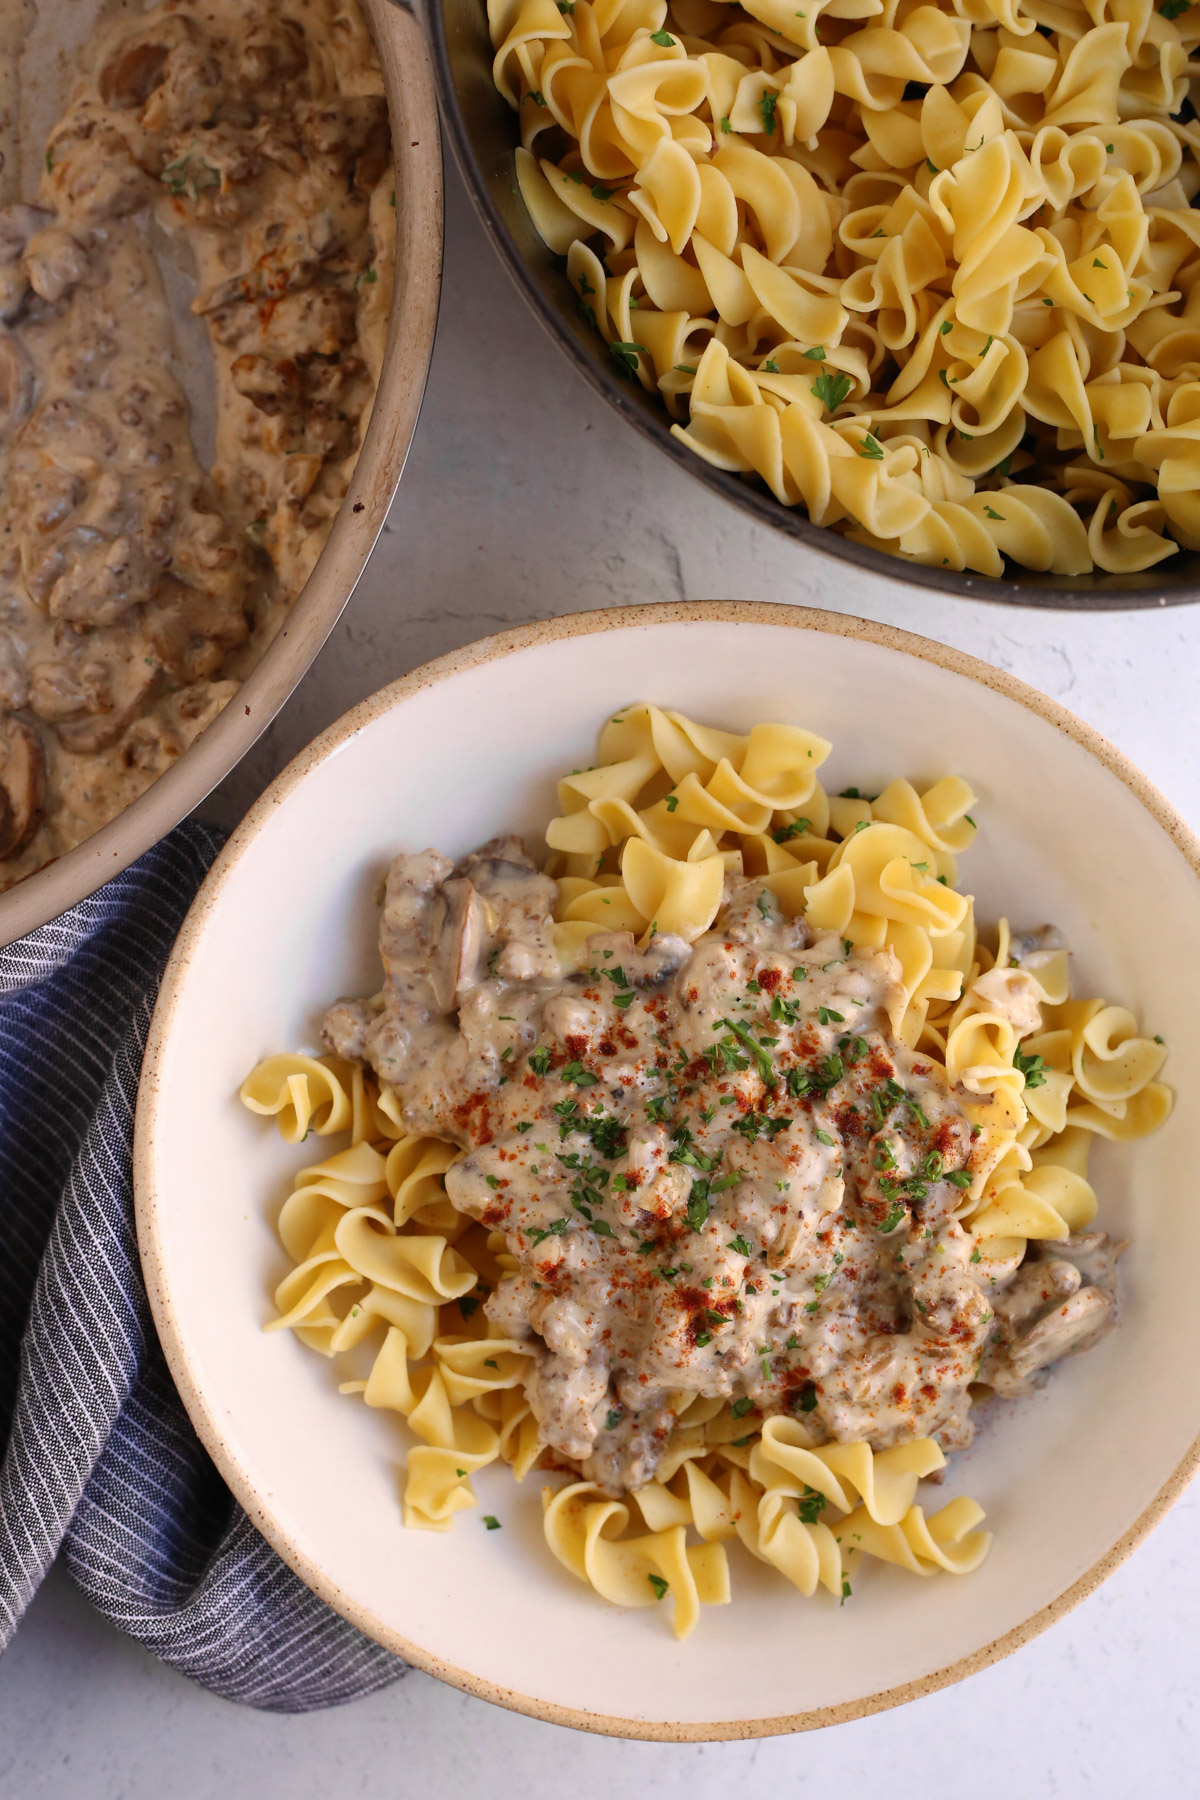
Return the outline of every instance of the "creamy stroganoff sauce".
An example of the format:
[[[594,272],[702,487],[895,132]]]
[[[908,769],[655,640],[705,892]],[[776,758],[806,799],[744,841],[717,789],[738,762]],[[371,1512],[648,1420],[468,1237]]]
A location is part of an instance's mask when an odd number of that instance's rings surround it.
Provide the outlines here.
[[[556,884],[529,861],[517,839],[497,839],[456,867],[434,851],[396,858],[389,875],[380,937],[386,987],[370,1002],[341,1001],[326,1017],[324,1039],[337,1054],[368,1063],[397,1094],[408,1129],[448,1139],[466,1152],[445,1174],[446,1192],[457,1209],[502,1232],[516,1264],[485,1301],[503,1335],[529,1342],[536,1362],[526,1386],[545,1444],[614,1492],[651,1479],[685,1395],[726,1396],[751,1427],[761,1415],[789,1411],[806,1422],[814,1443],[866,1439],[878,1449],[935,1433],[948,1449],[970,1442],[969,1387],[998,1328],[969,1239],[952,1215],[970,1178],[974,1135],[967,1095],[952,1091],[941,1066],[897,1042],[890,1023],[903,998],[895,959],[785,918],[764,884],[730,877],[716,923],[693,944],[657,933],[639,950],[628,933],[598,934],[587,943],[585,968],[563,974],[550,929]],[[1020,976],[1007,983],[1020,1006]]]
[[[273,636],[315,562],[347,487],[380,371],[389,305],[395,209],[383,84],[366,25],[352,0],[183,0],[143,15],[125,9],[100,32],[49,143],[37,203],[0,210],[0,889],[88,837],[169,767],[230,698]],[[154,234],[167,233],[196,282],[192,310],[206,327],[216,384],[215,454],[211,472],[196,456]]]

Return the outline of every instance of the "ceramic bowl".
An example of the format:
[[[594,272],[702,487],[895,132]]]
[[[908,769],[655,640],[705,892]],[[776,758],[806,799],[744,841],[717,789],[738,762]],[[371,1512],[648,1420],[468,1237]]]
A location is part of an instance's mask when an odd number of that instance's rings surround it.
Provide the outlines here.
[[[810,550],[880,575],[962,596],[1012,603],[1080,609],[1130,608],[1189,602],[1200,599],[1200,556],[1183,551],[1156,567],[1133,575],[1090,573],[1074,577],[1027,571],[1013,565],[1003,579],[923,565],[852,541],[831,530],[812,524],[802,510],[781,505],[762,483],[716,469],[671,435],[666,407],[619,371],[602,337],[582,316],[578,294],[567,277],[565,259],[550,251],[535,232],[514,177],[514,152],[519,140],[514,114],[494,86],[487,10],[480,0],[421,0],[427,10],[444,128],[475,208],[498,255],[537,318],[585,380],[619,416],[710,491]]]
[[[331,631],[363,571],[399,481],[417,420],[433,345],[441,272],[443,217],[440,146],[431,68],[423,34],[411,14],[385,0],[360,0],[380,54],[391,121],[397,192],[396,276],[387,347],[372,416],[352,482],[318,562],[279,632],[237,695],[172,768],[123,812],[79,846],[0,897],[0,945],[7,944],[72,906],[133,861],[193,810],[239,761],[296,687]],[[39,166],[45,137],[61,105],[73,50],[84,41],[98,9],[96,0],[42,0],[20,67],[22,161],[26,175],[21,191],[33,191],[29,163]]]
[[[1086,1595],[1120,1562],[1180,1491],[1200,1456],[1200,1392],[1188,1335],[1200,1243],[1189,1120],[1200,1085],[1200,965],[1186,950],[1200,926],[1200,845],[1143,776],[1086,725],[1018,681],[951,649],[866,621],[778,606],[696,603],[576,616],[495,636],[412,673],[347,714],[284,772],[231,839],[194,904],[165,975],[145,1061],[134,1146],[138,1228],[151,1301],[173,1374],[204,1444],[259,1529],[310,1585],[360,1628],[415,1664],[474,1693],[546,1719],[610,1733],[677,1740],[760,1735],[839,1721],[932,1691],[1018,1647]],[[1129,1147],[1100,1144],[1092,1165],[1105,1228],[1131,1241],[1121,1277],[1122,1323],[1094,1351],[1065,1363],[1032,1399],[988,1408],[974,1448],[953,1460],[943,1496],[976,1495],[997,1535],[990,1559],[971,1578],[920,1580],[879,1564],[859,1573],[850,1605],[805,1599],[732,1545],[734,1604],[706,1611],[693,1637],[676,1644],[660,1612],[611,1610],[558,1566],[542,1543],[537,1476],[518,1487],[502,1465],[479,1478],[480,1506],[443,1535],[404,1530],[399,1505],[404,1425],[336,1393],[337,1372],[297,1341],[261,1331],[286,1264],[272,1226],[293,1170],[313,1157],[240,1108],[236,1089],[258,1057],[316,1043],[321,1010],[337,996],[375,991],[378,880],[393,853],[434,845],[457,856],[501,829],[537,835],[554,809],[554,776],[590,760],[599,723],[637,697],[742,731],[761,719],[803,723],[833,739],[829,785],[876,788],[898,772],[923,783],[957,770],[977,789],[980,835],[962,865],[982,918],[1060,924],[1074,946],[1077,990],[1129,1004],[1171,1047],[1166,1072],[1181,1101],[1160,1135]]]

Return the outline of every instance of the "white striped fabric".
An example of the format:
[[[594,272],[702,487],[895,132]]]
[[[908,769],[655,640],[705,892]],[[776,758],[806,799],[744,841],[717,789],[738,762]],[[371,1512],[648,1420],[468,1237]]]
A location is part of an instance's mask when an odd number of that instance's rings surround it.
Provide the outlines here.
[[[132,1208],[131,1143],[138,1076],[159,977],[190,901],[221,843],[216,833],[194,822],[182,827],[125,873],[63,918],[0,952],[0,1585],[0,1651],[7,1645],[38,1586],[58,1553],[98,1611],[163,1659],[223,1696],[273,1710],[300,1711],[344,1702],[398,1679],[406,1666],[352,1628],[305,1587],[240,1512],[197,1439],[167,1372],[151,1321],[137,1254]]]

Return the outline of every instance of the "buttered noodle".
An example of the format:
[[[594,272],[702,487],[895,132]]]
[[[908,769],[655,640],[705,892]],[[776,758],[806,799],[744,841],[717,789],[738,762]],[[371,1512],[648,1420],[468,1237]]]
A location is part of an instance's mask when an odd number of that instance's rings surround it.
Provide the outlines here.
[[[471,1478],[492,1461],[567,1473],[565,1486],[543,1488],[545,1538],[563,1566],[619,1605],[652,1605],[669,1594],[679,1635],[731,1593],[726,1543],[734,1538],[804,1592],[845,1597],[863,1555],[925,1575],[975,1569],[991,1542],[976,1502],[958,1498],[927,1516],[917,1485],[971,1439],[974,1395],[1024,1392],[1040,1368],[1098,1336],[1113,1316],[1115,1253],[1094,1222],[1087,1149],[1096,1134],[1123,1141],[1157,1128],[1172,1103],[1158,1076],[1166,1050],[1122,1008],[1070,997],[1067,952],[1053,931],[977,938],[973,900],[959,890],[957,860],[975,837],[972,790],[953,776],[921,791],[898,778],[873,797],[827,794],[817,776],[831,745],[795,726],[763,725],[741,737],[640,705],[607,721],[593,768],[563,777],[545,874],[508,838],[454,865],[432,851],[395,859],[382,923],[383,993],[328,1013],[325,1056],[273,1055],[247,1078],[241,1098],[291,1141],[346,1136],[347,1145],[300,1170],[278,1224],[292,1267],[277,1290],[273,1326],[348,1364],[343,1390],[403,1416],[418,1441],[408,1454],[404,1522],[440,1531],[477,1502]]]
[[[1001,575],[1004,559],[1054,573],[1142,570],[1200,541],[1200,348],[1194,299],[1200,274],[1196,119],[1186,98],[1200,26],[1200,4],[1102,0],[805,0],[670,0],[488,0],[496,85],[520,117],[517,178],[537,232],[566,262],[583,311],[608,340],[618,364],[667,403],[678,438],[715,467],[761,477],[779,501],[857,539],[928,564]]]

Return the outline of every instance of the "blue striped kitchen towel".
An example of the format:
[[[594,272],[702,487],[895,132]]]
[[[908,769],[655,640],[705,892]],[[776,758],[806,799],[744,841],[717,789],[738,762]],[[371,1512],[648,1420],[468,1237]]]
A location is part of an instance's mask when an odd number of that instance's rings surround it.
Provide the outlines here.
[[[172,1383],[152,1324],[137,1252],[132,1202],[131,1143],[139,1072],[159,979],[192,897],[221,845],[219,835],[195,822],[184,825],[127,871],[61,919],[0,952],[0,1572],[0,1651],[5,1647],[57,1553],[97,1610],[159,1657],[224,1697],[279,1711],[301,1711],[344,1702],[394,1681],[406,1667],[327,1608],[276,1555],[234,1502],[197,1439]]]

